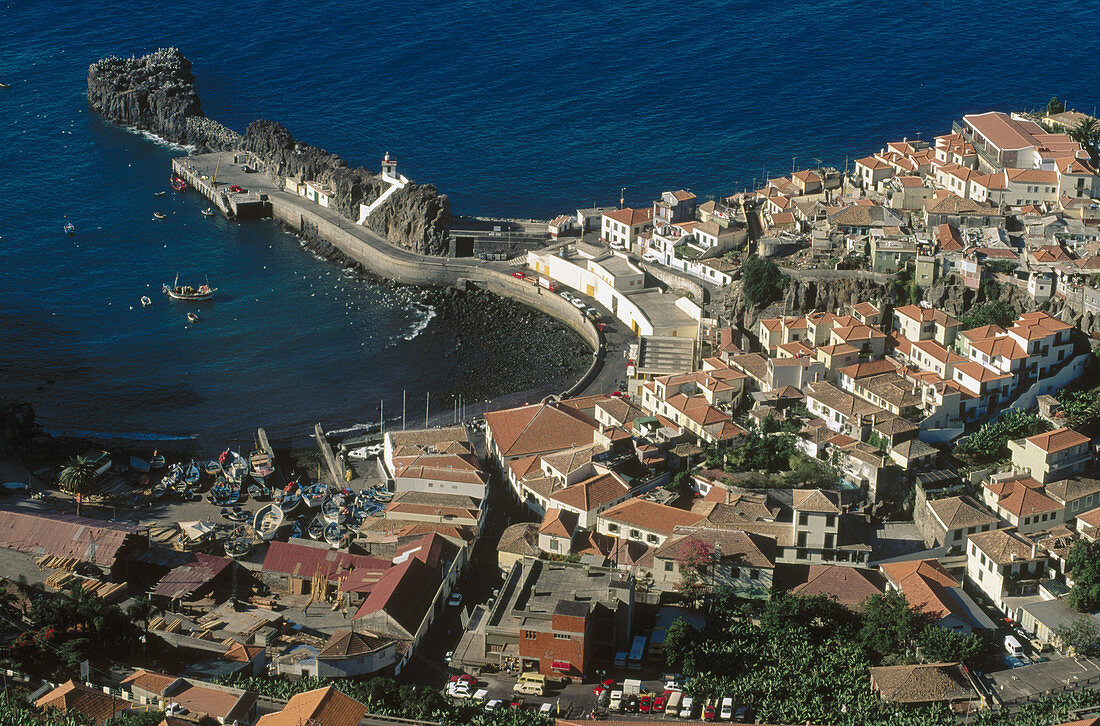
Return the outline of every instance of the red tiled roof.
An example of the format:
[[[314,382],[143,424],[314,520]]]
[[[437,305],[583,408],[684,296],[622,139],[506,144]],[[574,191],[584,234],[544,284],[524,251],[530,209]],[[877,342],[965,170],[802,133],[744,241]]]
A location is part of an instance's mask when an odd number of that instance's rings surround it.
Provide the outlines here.
[[[845,566],[821,564],[810,565],[807,581],[798,585],[791,590],[792,593],[807,596],[812,596],[822,594],[835,596],[840,603],[846,606],[858,608],[866,598],[884,592],[884,583],[882,575],[878,571]]]
[[[591,418],[570,407],[556,407],[546,403],[486,413],[484,417],[493,440],[504,458],[544,453],[592,443],[597,426]]]
[[[368,595],[353,618],[357,619],[383,612],[403,631],[396,634],[406,637],[414,637],[442,581],[440,571],[429,566],[419,559],[412,558],[393,567],[376,583],[370,587]]]
[[[256,726],[299,726],[310,723],[326,726],[357,726],[367,711],[365,705],[330,686],[321,688],[292,696],[281,711],[264,715],[256,722]]]
[[[1091,440],[1072,429],[1064,427],[1052,431],[1031,436],[1026,440],[1048,454],[1083,444],[1087,444]]]

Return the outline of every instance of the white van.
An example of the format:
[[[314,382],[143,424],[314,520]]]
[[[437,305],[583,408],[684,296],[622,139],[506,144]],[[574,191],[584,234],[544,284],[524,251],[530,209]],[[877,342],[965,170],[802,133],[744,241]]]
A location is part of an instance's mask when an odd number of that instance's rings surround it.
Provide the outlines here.
[[[727,721],[731,720],[733,709],[733,702],[731,697],[724,697],[721,702],[720,717],[719,715],[720,720]]]
[[[1011,635],[1009,635],[1004,637],[1004,645],[1006,652],[1010,655],[1021,658],[1025,655],[1024,649],[1018,639]]]
[[[617,712],[621,710],[623,692],[620,690],[613,690],[611,693],[608,708],[611,711]]]
[[[692,717],[694,708],[694,701],[692,696],[684,696],[679,713],[679,717],[683,719],[687,719]]]

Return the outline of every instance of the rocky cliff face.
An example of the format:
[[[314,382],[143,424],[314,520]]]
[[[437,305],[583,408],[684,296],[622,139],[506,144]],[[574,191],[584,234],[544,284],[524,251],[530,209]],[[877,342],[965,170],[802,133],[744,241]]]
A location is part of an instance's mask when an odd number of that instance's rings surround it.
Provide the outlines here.
[[[335,210],[349,219],[358,220],[360,204],[368,204],[379,196],[387,187],[380,176],[362,167],[349,168],[344,159],[323,149],[296,140],[285,127],[275,121],[260,120],[250,123],[240,147],[253,152],[267,163],[266,172],[281,184],[288,177],[323,182],[333,190]],[[367,227],[399,245],[422,254],[438,255],[447,253],[447,238],[451,217],[448,197],[438,193],[433,185],[411,184],[392,195],[368,220]]]
[[[249,125],[245,137],[204,116],[191,64],[177,48],[166,48],[141,57],[102,59],[89,67],[87,97],[91,108],[111,121],[150,131],[169,141],[212,151],[246,149],[253,152],[265,163],[268,174],[281,184],[287,176],[325,183],[333,189],[336,212],[357,221],[360,204],[374,201],[386,187],[379,175],[361,167],[350,170],[343,159],[324,150],[295,140],[286,128],[276,122],[260,120]],[[433,185],[411,184],[396,193],[369,218],[367,226],[396,245],[423,254],[446,255],[451,215],[448,196],[439,194]]]

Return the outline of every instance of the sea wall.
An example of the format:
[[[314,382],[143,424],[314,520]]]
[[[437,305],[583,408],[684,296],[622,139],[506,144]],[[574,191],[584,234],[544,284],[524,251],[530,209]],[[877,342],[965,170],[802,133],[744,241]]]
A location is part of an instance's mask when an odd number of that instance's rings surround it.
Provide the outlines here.
[[[110,121],[148,131],[176,144],[192,145],[201,150],[222,151],[245,149],[254,153],[266,173],[281,184],[288,175],[303,181],[317,181],[329,185],[335,194],[332,207],[347,219],[357,220],[360,204],[372,202],[387,186],[376,173],[362,167],[350,169],[341,157],[294,139],[288,130],[279,123],[261,119],[250,124],[244,136],[205,116],[196,87],[192,65],[177,48],[163,48],[141,57],[101,59],[89,67],[87,82],[87,100],[92,109]],[[427,255],[443,255],[447,252],[451,215],[449,199],[430,184],[411,184],[391,196],[368,220],[368,227],[398,247]]]

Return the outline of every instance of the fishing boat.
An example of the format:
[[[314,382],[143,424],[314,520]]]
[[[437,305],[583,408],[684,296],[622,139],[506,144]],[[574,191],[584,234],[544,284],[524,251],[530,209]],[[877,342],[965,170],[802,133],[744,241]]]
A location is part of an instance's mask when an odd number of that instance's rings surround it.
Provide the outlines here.
[[[188,312],[187,317],[188,321],[193,324],[199,322],[199,317],[196,313],[192,312]]]
[[[162,284],[162,291],[172,299],[192,301],[204,301],[212,299],[217,291],[217,288],[212,288],[208,282],[196,288],[190,285],[180,286],[178,280],[178,274],[173,285]]]
[[[244,528],[237,528],[226,540],[223,545],[226,556],[235,559],[245,557],[250,554],[253,548],[253,544],[250,537]]]
[[[314,540],[322,540],[324,536],[324,531],[326,523],[319,517],[315,517],[309,524],[307,527],[307,534]]]
[[[254,482],[247,485],[247,492],[250,497],[255,500],[261,500],[270,498],[272,493],[270,488]]]
[[[171,180],[171,185],[176,191],[183,192],[187,190],[188,186],[186,182],[177,176],[173,176]]]
[[[159,499],[165,495],[169,489],[169,480],[166,478],[162,478],[157,484],[152,487],[151,494],[154,499]]]
[[[67,235],[71,235],[75,234],[75,226],[70,222],[66,222],[63,227],[63,232]]]
[[[304,488],[303,487],[302,494],[303,503],[309,508],[314,509],[320,506],[328,498],[329,494],[327,486],[321,483],[318,483]]]
[[[209,207],[201,211],[201,214],[206,217],[210,217],[214,216],[215,212],[212,208]]]
[[[268,541],[274,538],[277,531],[284,521],[284,513],[276,504],[272,503],[260,508],[255,514],[253,526],[258,535],[264,540]]]
[[[330,523],[324,527],[324,540],[334,547],[340,546],[346,535],[346,531],[343,526],[335,523]]]
[[[342,494],[333,494],[324,500],[321,506],[321,515],[326,523],[332,523],[343,524],[347,516],[348,511],[345,498]]]
[[[290,514],[299,507],[302,501],[301,492],[296,487],[296,483],[292,482],[295,486],[294,491],[284,491],[275,503],[280,508],[284,515]]]
[[[140,300],[142,307],[149,307],[153,301],[148,296],[141,296]]]
[[[150,464],[139,457],[131,456],[130,459],[130,464],[131,468],[138,472],[145,473],[150,470]]]
[[[150,464],[150,469],[157,470],[164,468],[166,463],[165,457],[161,455],[155,450],[149,462]]]
[[[237,452],[228,449],[219,454],[218,461],[222,471],[227,479],[239,485],[243,484],[245,477],[248,473],[249,469],[249,464],[247,460]]]
[[[271,461],[271,457],[265,452],[261,451],[256,451],[251,454],[249,458],[251,474],[256,481],[262,484],[274,473],[274,468]]]
[[[153,196],[156,197],[160,197],[165,195],[167,193],[166,192],[162,190],[160,191],[154,192]]]
[[[210,460],[204,465],[204,469],[207,474],[212,476],[216,476],[223,473],[221,464],[215,460]]]
[[[384,503],[389,502],[393,499],[393,493],[383,490],[376,490],[372,493],[372,497],[375,501]]]
[[[162,220],[166,219],[166,214],[162,212],[155,211],[152,213],[154,218],[158,220]]]
[[[197,484],[201,475],[200,470],[193,460],[187,466],[182,468],[181,479],[183,483],[189,486]]]

